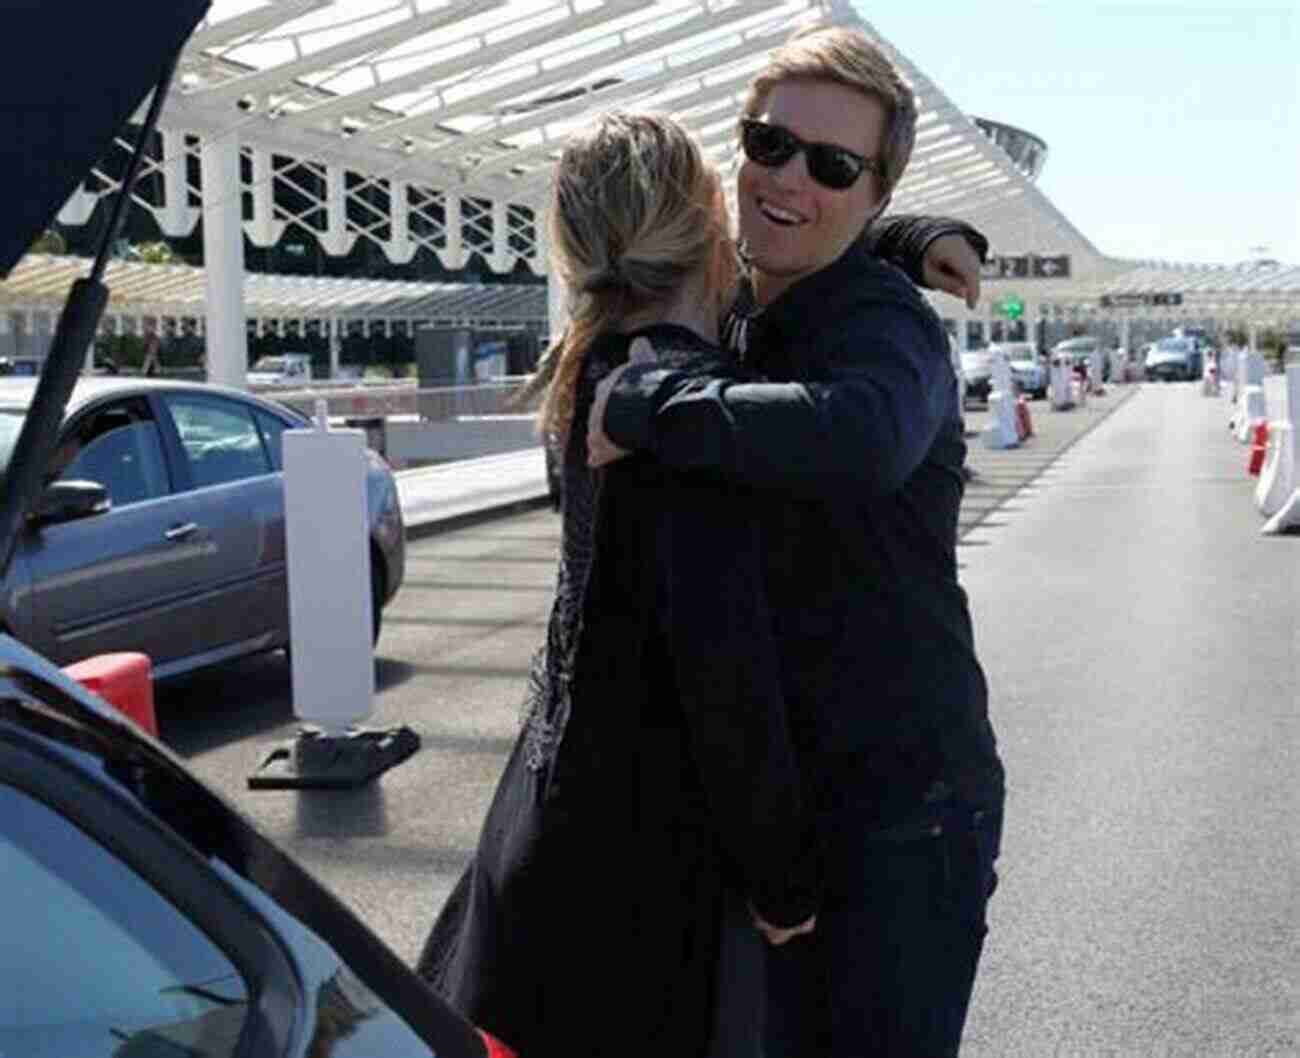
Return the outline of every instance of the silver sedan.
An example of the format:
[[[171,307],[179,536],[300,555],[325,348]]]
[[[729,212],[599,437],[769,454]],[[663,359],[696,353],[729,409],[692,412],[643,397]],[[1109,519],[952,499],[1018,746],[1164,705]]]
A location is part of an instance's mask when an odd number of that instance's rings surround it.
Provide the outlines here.
[[[0,600],[0,627],[61,666],[106,651],[140,651],[150,656],[158,679],[245,655],[289,645],[281,434],[311,424],[299,412],[273,401],[223,387],[117,377],[78,380],[46,478],[46,490],[17,543]],[[370,452],[367,486],[373,628],[377,638],[382,609],[397,591],[404,574],[404,528],[393,474],[380,457]],[[0,458],[6,465],[35,390],[36,379],[0,379]]]

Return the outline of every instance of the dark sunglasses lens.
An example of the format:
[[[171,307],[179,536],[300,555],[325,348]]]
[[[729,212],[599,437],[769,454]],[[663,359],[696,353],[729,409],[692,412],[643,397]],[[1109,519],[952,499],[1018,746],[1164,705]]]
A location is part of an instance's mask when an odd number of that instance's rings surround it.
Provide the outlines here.
[[[832,190],[841,190],[849,188],[856,182],[863,168],[863,163],[849,152],[830,146],[818,144],[809,146],[807,150],[807,158],[810,175],[820,183]]]
[[[798,146],[793,136],[786,129],[758,122],[748,122],[743,126],[742,147],[747,157],[759,164],[766,166],[778,166],[784,164],[796,153]]]

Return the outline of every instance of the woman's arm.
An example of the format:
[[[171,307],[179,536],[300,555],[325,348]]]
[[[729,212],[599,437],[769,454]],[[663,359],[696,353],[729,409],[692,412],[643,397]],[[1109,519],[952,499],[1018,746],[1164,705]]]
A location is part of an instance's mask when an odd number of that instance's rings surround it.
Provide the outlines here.
[[[721,844],[741,874],[749,902],[766,923],[787,928],[807,923],[818,907],[820,867],[781,684],[778,654],[763,585],[759,532],[752,496],[744,489],[685,475],[667,475],[657,534],[661,627],[672,663],[695,761],[706,791]]]

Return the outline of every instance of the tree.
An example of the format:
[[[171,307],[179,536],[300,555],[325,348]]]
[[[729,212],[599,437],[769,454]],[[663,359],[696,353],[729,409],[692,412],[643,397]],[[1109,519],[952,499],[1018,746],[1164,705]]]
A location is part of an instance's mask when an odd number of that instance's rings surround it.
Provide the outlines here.
[[[169,264],[177,262],[177,256],[166,241],[156,241],[138,244],[130,247],[127,252],[127,256],[131,259],[150,264]]]

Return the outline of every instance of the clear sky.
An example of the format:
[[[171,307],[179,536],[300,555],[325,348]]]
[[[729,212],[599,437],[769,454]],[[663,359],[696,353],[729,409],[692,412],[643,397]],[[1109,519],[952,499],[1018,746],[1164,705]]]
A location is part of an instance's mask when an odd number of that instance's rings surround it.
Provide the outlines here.
[[[1267,256],[1300,265],[1300,2],[1199,2],[1188,0],[854,0],[860,15],[923,71],[963,112],[1006,122],[1035,133],[1046,141],[1050,151],[1037,185],[1102,252],[1117,256],[1231,264],[1259,254],[1252,247],[1268,246]]]

